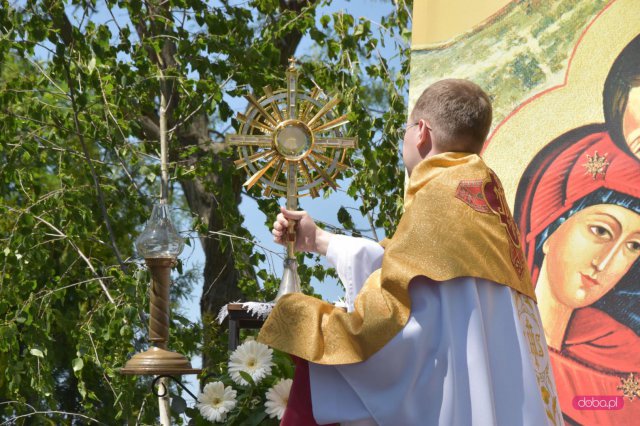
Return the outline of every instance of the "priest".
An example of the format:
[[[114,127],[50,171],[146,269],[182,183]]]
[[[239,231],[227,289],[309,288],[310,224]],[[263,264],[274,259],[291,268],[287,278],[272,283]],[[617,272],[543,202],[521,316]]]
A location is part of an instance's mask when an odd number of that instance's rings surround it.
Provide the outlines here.
[[[282,210],[273,226],[274,241],[286,244],[289,221],[296,221],[296,250],[325,254],[346,287],[347,310],[302,294],[286,294],[278,302],[260,332],[259,341],[291,354],[297,362],[294,384],[282,424],[300,426],[321,424],[366,425],[536,425],[562,423],[542,327],[518,232],[506,202],[500,181],[479,156],[490,128],[492,113],[489,97],[475,84],[466,80],[450,79],[437,82],[425,90],[412,109],[403,139],[403,159],[410,178],[405,197],[405,211],[393,237],[380,243],[330,233],[317,227],[307,212]]]

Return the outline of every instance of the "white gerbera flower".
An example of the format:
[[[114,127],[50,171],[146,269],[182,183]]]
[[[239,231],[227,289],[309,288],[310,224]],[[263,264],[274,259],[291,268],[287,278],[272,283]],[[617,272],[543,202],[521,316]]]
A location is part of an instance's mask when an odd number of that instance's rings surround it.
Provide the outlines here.
[[[236,350],[231,354],[228,366],[228,370],[233,380],[240,385],[246,385],[249,383],[241,377],[240,372],[243,371],[250,375],[253,380],[256,384],[265,377],[270,374],[273,365],[272,358],[272,349],[265,345],[256,341],[246,341],[242,345],[238,346]]]
[[[218,381],[206,384],[202,392],[198,396],[196,406],[204,418],[213,422],[224,422],[228,413],[236,406],[236,398],[237,392],[229,386],[225,387],[222,382]]]
[[[280,381],[267,391],[266,395],[265,410],[269,417],[273,418],[277,416],[278,420],[281,420],[284,414],[287,405],[292,384],[292,379],[284,379]]]

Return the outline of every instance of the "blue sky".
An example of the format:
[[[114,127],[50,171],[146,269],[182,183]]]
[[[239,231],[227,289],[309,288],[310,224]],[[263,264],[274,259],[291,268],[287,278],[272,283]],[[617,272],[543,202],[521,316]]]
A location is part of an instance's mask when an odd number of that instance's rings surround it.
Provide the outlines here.
[[[282,259],[273,253],[284,253],[284,249],[273,242],[270,229],[265,226],[265,216],[261,213],[253,199],[244,196],[240,208],[244,218],[244,223],[260,246],[264,247],[268,259],[263,266],[278,276],[282,276]],[[340,207],[352,208],[351,212],[357,227],[361,229],[369,229],[369,224],[358,212],[359,203],[353,200],[339,189],[326,199],[322,197],[315,199],[307,197],[300,200],[301,209],[305,209],[315,218],[326,223],[338,226],[336,215]],[[374,22],[373,28],[377,28],[375,24],[394,7],[392,0],[333,0],[331,4],[322,6],[317,16],[343,11],[353,15],[356,19],[363,17]],[[198,238],[188,230],[189,223],[181,223],[182,233],[191,234],[191,246],[187,246],[180,257],[185,263],[186,269],[196,267],[202,270],[204,265],[204,256]],[[114,19],[122,25],[130,21],[126,12],[117,8],[112,9],[113,17],[100,0],[96,5],[96,13],[90,17],[92,21],[98,23],[107,23],[117,34]],[[183,302],[181,308],[193,322],[200,321],[199,303],[202,289],[202,280],[194,288],[189,300]],[[326,300],[334,301],[343,295],[342,287],[337,283],[328,281],[322,284],[312,283],[316,289]],[[85,25],[89,20],[80,7],[68,5],[67,14],[74,23]],[[244,112],[247,105],[243,98],[227,99],[233,109],[237,112]],[[314,50],[314,42],[308,37],[304,37],[297,50],[298,53]],[[387,58],[397,57],[398,52],[391,50],[394,43],[385,43],[385,47],[381,47],[381,54]],[[38,58],[46,59],[51,54],[44,48],[39,48],[35,51]],[[339,182],[340,187],[347,188],[348,182]],[[384,237],[382,230],[377,230],[379,239]],[[14,5],[23,5],[23,0],[17,0]],[[234,3],[246,3],[246,0],[240,0]],[[121,60],[128,60],[124,56]]]
[[[274,253],[283,253],[283,248],[273,243],[269,227],[265,227],[265,216],[258,210],[256,201],[244,195],[240,208],[244,222],[258,244],[265,248],[265,253],[269,258],[263,266],[280,277],[282,269],[282,260]],[[336,215],[339,208],[343,206],[350,210],[357,227],[361,229],[369,229],[369,224],[358,212],[359,203],[339,190],[326,199],[320,197],[314,200],[309,197],[301,199],[300,208],[306,210],[315,218],[323,222],[338,226]],[[344,11],[353,15],[356,19],[363,17],[376,23],[394,7],[392,0],[333,0],[331,4],[322,6],[317,14],[318,18],[324,14],[330,15],[336,12]],[[188,230],[189,223],[180,223],[184,235],[191,235],[191,246],[187,246],[181,256],[187,268],[194,266],[203,269],[204,263],[204,256],[198,238]],[[130,22],[127,12],[116,7],[109,13],[104,4],[99,1],[96,5],[96,14],[92,15],[91,20],[97,23],[107,23],[117,33],[113,18],[123,25]],[[199,282],[194,288],[190,300],[184,303],[182,307],[192,321],[199,321],[199,302],[203,282]],[[315,286],[317,291],[327,300],[334,301],[342,296],[342,287],[336,283],[327,282]],[[67,8],[67,13],[73,22],[86,24],[89,19],[84,15],[81,7],[70,5]],[[245,98],[225,98],[235,112],[244,112],[247,106]],[[314,49],[314,42],[308,37],[304,37],[296,51],[300,54]],[[382,55],[388,58],[396,57],[398,52],[391,50],[394,43],[385,43],[385,47],[380,47]],[[46,58],[50,55],[46,49],[41,48],[37,50],[37,57]],[[346,188],[349,182],[338,182],[341,188]],[[377,230],[380,240],[384,237],[382,230]],[[239,0],[231,3],[243,4],[246,0]],[[21,4],[23,0],[18,0],[16,4]],[[124,56],[121,60],[128,60]],[[376,29],[375,23],[372,28]]]
[[[265,216],[259,210],[256,201],[244,195],[240,208],[245,220],[245,224],[261,247],[266,248],[265,253],[269,258],[264,267],[269,269],[279,277],[282,273],[282,260],[270,252],[284,253],[284,249],[273,242],[270,229],[265,226]],[[300,208],[309,212],[311,216],[323,222],[338,226],[336,216],[338,209],[342,206],[358,210],[359,203],[354,201],[340,190],[331,195],[327,200],[322,197],[315,199],[308,197],[300,199]],[[343,10],[357,17],[364,17],[378,23],[381,17],[388,13],[393,6],[390,1],[374,0],[360,0],[353,1],[335,0],[332,4],[322,9],[323,14],[329,14]],[[320,284],[313,283],[316,291],[322,295],[325,300],[334,301],[343,295],[342,287],[337,283],[333,283],[329,281]],[[187,265],[204,265],[204,257],[197,239],[192,248],[187,247],[182,256]],[[186,303],[184,307],[188,312],[191,319],[195,321],[199,320],[199,301],[203,285],[197,285],[191,296],[191,303]],[[303,52],[313,48],[313,41],[307,36],[301,42],[297,52]],[[369,228],[368,222],[351,209],[357,227],[363,229]],[[245,100],[231,100],[231,106],[238,112],[244,112],[246,105]],[[388,57],[396,56],[397,52],[388,51],[388,50],[381,53]],[[348,186],[348,182],[338,182],[343,189]],[[382,230],[377,230],[380,240],[384,237]],[[393,43],[386,43],[387,46],[393,46]],[[284,205],[284,199],[281,199],[281,205]]]
[[[271,252],[284,254],[284,249],[273,242],[270,229],[265,226],[265,217],[259,210],[255,201],[244,195],[240,208],[243,215],[245,225],[254,237],[255,241],[266,249],[266,253],[269,258],[264,267],[270,268],[278,276],[282,276],[282,259]],[[301,200],[301,208],[306,210],[316,219],[337,226],[336,213],[341,206],[352,208],[353,218],[358,228],[365,229],[369,227],[368,222],[357,213],[358,203],[339,190],[326,199],[322,197],[315,199],[305,198]],[[391,0],[334,0],[330,5],[322,7],[318,16],[335,13],[343,10],[357,18],[363,17],[376,23],[394,7]],[[194,234],[191,238],[191,246],[187,246],[180,257],[185,263],[185,270],[195,266],[202,271],[204,264],[204,256],[198,239]],[[182,302],[180,309],[194,322],[200,322],[200,311],[199,302],[202,290],[202,279],[195,285],[189,299]],[[96,14],[90,17],[96,23],[104,22],[114,27],[114,17],[121,25],[129,21],[127,13],[116,8],[113,10],[114,16],[110,15],[104,4],[99,0],[96,4]],[[326,300],[334,301],[343,295],[342,287],[337,283],[328,281],[322,284],[314,283],[316,289]],[[85,26],[88,20],[80,7],[69,5],[66,10],[73,23],[82,22]],[[297,52],[304,52],[314,49],[313,41],[308,36],[301,41]],[[381,54],[387,58],[397,57],[399,53],[391,50],[393,43],[385,43],[386,47],[381,47]],[[239,99],[230,101],[231,107],[237,112],[244,112],[247,102]],[[46,48],[36,48],[36,55],[39,59],[46,60],[50,53]],[[197,383],[194,376],[187,376],[185,382],[192,389],[197,389]],[[192,361],[193,366],[197,368],[201,366],[201,360],[195,357]],[[11,3],[19,7],[25,4],[24,0],[17,0]],[[184,224],[182,231],[189,235],[188,224]],[[340,187],[347,188],[348,182],[339,182]],[[381,240],[384,236],[382,231],[378,229],[378,236]],[[244,0],[237,0],[237,4],[248,3]],[[49,47],[45,40],[44,47]],[[397,62],[395,68],[400,68]]]
[[[273,242],[271,230],[265,226],[265,215],[258,209],[257,202],[244,195],[240,208],[244,218],[244,223],[258,244],[266,249],[265,253],[269,258],[263,267],[272,268],[276,276],[282,276],[282,260],[268,251],[284,254],[284,249]],[[308,197],[301,199],[300,208],[306,210],[314,218],[333,225],[338,225],[336,217],[338,209],[342,206],[358,208],[359,204],[339,190],[326,199],[322,197],[315,199]],[[376,22],[383,16],[389,12],[392,5],[390,1],[374,0],[357,0],[353,1],[341,0],[335,0],[331,5],[322,9],[326,15],[343,10],[347,11],[357,17],[364,17]],[[188,301],[183,302],[182,309],[190,320],[196,322],[200,321],[200,309],[199,302],[202,291],[202,280],[194,288]],[[192,238],[192,246],[186,248],[181,256],[187,267],[194,266],[199,266],[201,271],[204,264],[204,257],[198,238]],[[334,301],[343,296],[344,292],[340,284],[327,279],[325,283],[312,283],[316,291],[322,295],[325,300]],[[367,221],[352,210],[354,222],[358,228],[366,229],[370,226]],[[297,51],[302,52],[313,48],[313,42],[307,37],[301,41]],[[246,101],[232,101],[231,106],[238,112],[244,112],[246,105]],[[185,376],[185,382],[193,389],[197,389],[197,383],[194,376]],[[393,52],[388,50],[394,43],[386,43],[387,49],[381,53],[387,57],[394,57],[399,52]],[[201,359],[197,357],[191,360],[193,366],[197,368],[201,366]],[[343,188],[348,187],[348,182],[341,181],[337,182]],[[378,229],[378,239],[384,238],[383,231]],[[279,204],[284,205],[284,198]]]

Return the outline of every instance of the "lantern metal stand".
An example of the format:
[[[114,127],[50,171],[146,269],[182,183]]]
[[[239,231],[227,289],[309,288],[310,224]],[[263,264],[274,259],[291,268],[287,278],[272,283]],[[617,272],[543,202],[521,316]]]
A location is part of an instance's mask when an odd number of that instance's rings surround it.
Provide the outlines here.
[[[136,241],[136,245],[140,254],[144,256],[146,264],[151,273],[149,339],[154,346],[145,351],[134,355],[120,370],[120,374],[133,375],[158,375],[152,384],[154,393],[159,399],[161,424],[170,424],[168,387],[165,378],[170,377],[182,387],[185,387],[172,375],[195,374],[201,373],[201,369],[193,369],[188,359],[179,353],[168,350],[170,318],[170,296],[171,270],[184,246],[184,242],[176,230],[171,220],[167,204],[162,199],[159,204],[155,205],[145,228]],[[163,387],[163,392],[159,393],[155,391],[155,384]]]
[[[202,370],[192,368],[188,359],[182,355],[168,350],[170,315],[170,274],[178,256],[184,247],[184,241],[178,233],[171,220],[167,203],[169,187],[168,158],[168,142],[169,136],[167,115],[169,90],[163,67],[158,67],[158,77],[160,85],[159,108],[161,187],[160,202],[154,205],[151,215],[143,231],[136,240],[137,251],[144,257],[151,274],[150,320],[149,329],[150,339],[154,346],[146,351],[135,355],[120,370],[121,374],[138,375],[155,375],[160,376],[153,381],[153,392],[159,399],[160,423],[164,426],[170,426],[171,422],[169,406],[170,402],[168,388],[166,384],[166,375],[197,374]],[[164,392],[160,396],[155,390],[156,384],[163,387]],[[182,384],[174,378],[183,388]]]
[[[171,220],[167,204],[162,201],[154,206],[151,216],[145,228],[136,241],[137,249],[144,257],[151,274],[149,340],[155,345],[144,352],[134,355],[119,372],[123,374],[148,375],[173,374],[198,374],[201,370],[192,368],[190,363],[183,355],[167,350],[169,336],[170,314],[170,276],[171,270],[184,246],[184,242],[176,230]]]

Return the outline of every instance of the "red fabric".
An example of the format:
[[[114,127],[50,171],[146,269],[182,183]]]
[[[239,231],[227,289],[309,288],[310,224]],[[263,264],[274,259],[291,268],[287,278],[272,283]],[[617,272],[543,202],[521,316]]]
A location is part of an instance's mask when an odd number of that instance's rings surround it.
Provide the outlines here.
[[[525,247],[525,252],[534,284],[537,279],[538,267],[533,265],[535,250],[535,240],[542,231],[573,206],[576,201],[601,188],[608,188],[640,199],[640,186],[637,181],[640,170],[640,164],[637,159],[624,152],[614,144],[607,132],[597,132],[589,135],[578,141],[568,139],[556,144],[539,163],[526,186],[521,208],[522,214],[518,224]],[[600,157],[606,154],[607,167],[604,174],[598,174],[595,178],[587,172],[585,165],[597,152]]]
[[[297,357],[292,356],[296,366],[291,390],[286,409],[280,424],[282,426],[319,426],[314,419],[312,410],[310,384],[309,371],[309,366],[307,361]],[[339,426],[337,424],[329,426]]]
[[[640,350],[640,338],[630,329],[614,320],[606,314],[594,308],[584,308],[576,311],[569,325],[565,346],[560,353],[550,348],[550,356],[562,411],[574,421],[583,425],[613,426],[638,424],[640,417],[640,405],[637,400],[631,401],[624,399],[625,405],[621,410],[576,410],[573,406],[573,397],[578,396],[608,396],[619,395],[623,393],[616,387],[621,386],[621,378],[628,378],[628,371],[638,372],[637,355]],[[613,372],[611,368],[616,368],[619,373]]]
[[[631,372],[636,372],[640,370],[637,355],[640,351],[640,339],[633,330],[618,322],[599,309],[587,307],[575,311],[566,333],[562,353],[567,355],[574,359],[588,364],[595,369],[608,373]]]
[[[536,239],[548,226],[573,207],[578,200],[601,188],[605,188],[635,197],[640,199],[640,186],[637,178],[640,174],[640,163],[613,143],[608,133],[599,131],[584,136],[578,140],[570,137],[558,140],[550,145],[541,159],[534,159],[530,180],[517,191],[524,191],[519,208],[521,212],[518,223],[534,285],[539,275],[539,265],[534,265]],[[622,395],[622,391],[616,388],[622,384],[621,378],[627,378],[630,372],[639,372],[638,355],[640,351],[640,337],[627,327],[598,309],[588,307],[575,311],[569,322],[561,352],[549,348],[561,408],[564,415],[581,425],[623,425],[640,424],[640,402],[626,399],[623,410],[575,410],[572,403],[575,396]],[[605,156],[609,164],[603,172],[594,177],[586,171],[589,157],[594,157],[597,151],[598,156]]]

